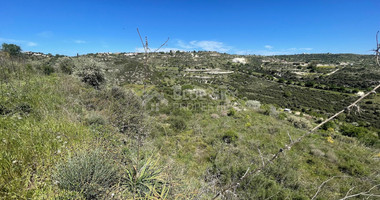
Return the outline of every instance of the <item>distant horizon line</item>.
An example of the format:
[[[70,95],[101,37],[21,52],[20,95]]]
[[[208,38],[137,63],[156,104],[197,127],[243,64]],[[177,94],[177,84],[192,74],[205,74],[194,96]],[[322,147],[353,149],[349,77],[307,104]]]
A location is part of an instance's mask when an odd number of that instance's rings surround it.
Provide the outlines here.
[[[286,54],[275,54],[271,55],[253,54],[244,54],[230,53],[214,51],[204,51],[200,50],[196,51],[196,50],[191,51],[175,50],[171,50],[169,51],[148,52],[146,53],[168,53],[175,52],[173,53],[180,52],[188,53],[199,52],[213,53],[224,54],[232,55],[247,56],[261,56],[265,57],[274,56],[281,56],[302,55],[316,55],[321,54],[342,55],[348,55],[346,54],[353,55],[373,55],[370,53],[366,54],[354,53],[329,53],[331,52],[323,53],[306,53]],[[62,54],[57,54],[47,53],[35,51],[22,51],[22,53],[33,53],[46,55],[59,56],[75,57],[79,55],[99,54],[144,54],[145,52],[138,51],[136,52],[105,52],[87,53],[83,54],[79,53],[76,54],[78,55],[71,55],[73,56]]]

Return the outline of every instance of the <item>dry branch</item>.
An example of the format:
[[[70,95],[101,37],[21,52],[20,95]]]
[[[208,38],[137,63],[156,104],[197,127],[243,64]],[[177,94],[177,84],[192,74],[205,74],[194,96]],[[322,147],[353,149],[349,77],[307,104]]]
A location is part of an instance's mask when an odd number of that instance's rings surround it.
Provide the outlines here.
[[[339,199],[342,200],[343,200],[359,196],[375,197],[380,197],[380,194],[374,194],[370,193],[371,191],[377,187],[380,187],[380,184],[379,184],[377,185],[376,185],[371,188],[367,191],[365,192],[361,192],[356,194],[350,195],[348,196],[349,193],[353,188],[350,189],[345,196],[346,197]]]
[[[379,30],[376,35],[376,42],[377,46],[376,49],[372,50],[375,52],[376,56],[376,61],[378,66],[380,66],[379,58],[380,56],[380,45],[378,41],[378,38]]]
[[[325,184],[327,184],[327,183],[335,178],[344,178],[348,176],[334,176],[325,181],[319,186],[317,191],[314,196],[313,196],[311,200],[314,200],[317,196],[320,191]]]

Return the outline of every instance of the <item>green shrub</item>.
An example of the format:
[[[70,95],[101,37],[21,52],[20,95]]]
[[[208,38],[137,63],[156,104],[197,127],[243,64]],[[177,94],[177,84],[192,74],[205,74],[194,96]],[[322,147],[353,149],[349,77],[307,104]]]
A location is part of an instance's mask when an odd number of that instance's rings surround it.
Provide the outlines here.
[[[332,121],[328,121],[328,122],[324,124],[321,128],[324,130],[329,130],[327,129],[331,128],[335,129],[336,127],[335,123]]]
[[[278,119],[283,120],[285,120],[287,117],[286,113],[282,113],[284,112],[280,113],[278,116]],[[301,112],[301,114],[302,114],[302,113]],[[301,117],[302,117],[302,116],[301,115]]]
[[[30,104],[25,102],[20,103],[18,106],[17,104],[16,110],[23,114],[30,114],[28,113],[32,112],[32,108]]]
[[[227,116],[234,116],[236,112],[234,108],[231,107],[228,111],[227,114]]]
[[[184,85],[182,86],[181,87],[182,92],[184,90],[191,89],[189,90],[194,89],[194,86],[192,85]]]
[[[310,122],[311,121],[305,120],[307,119],[297,117],[292,115],[289,115],[286,119],[294,125],[294,127],[304,129],[310,129],[312,126]]]
[[[115,167],[107,157],[107,155],[99,149],[94,149],[96,150],[85,152],[81,152],[71,157],[65,162],[63,162],[57,165],[57,168],[53,178],[57,183],[60,188],[83,193],[86,199],[95,199],[100,198],[102,194],[114,184],[118,180],[117,172]]]
[[[55,72],[55,69],[50,65],[43,65],[42,68],[43,72],[45,75],[49,75]]]
[[[284,97],[288,98],[291,97],[292,97],[292,93],[289,91],[285,91],[284,93]]]
[[[245,102],[246,107],[247,107],[251,109],[259,109],[261,107],[261,103],[258,101],[253,100],[249,100]]]
[[[106,123],[106,121],[103,116],[102,116],[98,114],[93,114],[89,115],[86,119],[86,124],[91,125],[105,125]]]
[[[111,88],[110,93],[113,98],[118,99],[124,99],[126,97],[126,93],[125,92],[122,88],[115,86]]]
[[[11,112],[10,110],[3,105],[0,104],[0,115],[5,115]]]
[[[105,83],[105,76],[100,67],[94,63],[90,64],[86,64],[82,67],[78,73],[78,76],[81,77],[82,82],[86,83],[96,88],[100,88],[99,87],[104,81]]]
[[[142,104],[141,98],[134,93],[129,91],[123,95],[122,99],[118,99],[114,101],[111,108],[112,114],[110,121],[114,126],[118,128],[121,133],[137,133],[142,126],[143,126],[145,114]],[[111,95],[118,98],[121,98],[119,89],[117,92],[111,90]]]
[[[357,161],[353,160],[347,160],[344,162],[340,162],[338,168],[341,172],[346,173],[353,176],[359,176],[368,175],[369,173],[367,170],[363,165],[363,164]]]
[[[168,121],[168,122],[172,128],[178,131],[182,131],[186,129],[187,127],[187,125],[184,119],[180,117],[176,117],[174,118],[170,118]]]
[[[266,115],[268,115],[274,117],[278,117],[279,113],[276,108],[277,107],[275,107],[272,105],[271,105],[265,104],[267,105],[262,105],[261,108],[261,112]]]
[[[238,138],[238,134],[235,132],[231,130],[227,131],[222,135],[222,140],[226,143],[231,143],[235,142]]]
[[[357,127],[353,125],[349,124],[346,124],[340,127],[340,128],[342,135],[348,136],[350,137],[354,137],[358,138],[358,140],[369,146],[380,146],[380,141],[378,135],[376,135],[372,132],[367,129],[368,128],[362,127]]]
[[[72,63],[71,59],[67,59],[69,58],[65,59],[60,63],[59,62],[59,67],[62,73],[68,74],[72,74],[73,72],[73,68],[75,67],[73,61]]]

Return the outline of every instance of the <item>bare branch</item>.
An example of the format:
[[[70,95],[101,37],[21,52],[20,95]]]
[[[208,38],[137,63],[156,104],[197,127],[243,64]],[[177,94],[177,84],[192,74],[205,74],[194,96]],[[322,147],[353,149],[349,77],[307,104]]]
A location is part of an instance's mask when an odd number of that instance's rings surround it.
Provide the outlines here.
[[[287,133],[290,140],[290,143],[293,143],[293,141],[288,131]]]
[[[145,52],[146,50],[146,48],[140,33],[138,28],[137,27],[137,31],[141,41],[142,45],[144,49]]]
[[[259,148],[257,148],[262,161],[262,165],[264,166],[265,164],[264,159],[261,152]]]
[[[380,57],[380,45],[378,41],[378,38],[379,30],[376,35],[376,49],[372,50],[375,52],[377,65],[380,66],[379,55]]]
[[[164,46],[169,40],[169,37],[161,46],[154,51],[155,52],[156,52]]]
[[[346,198],[349,194],[355,187],[353,187],[349,189],[346,194],[345,196]]]
[[[148,44],[148,39],[146,35],[145,37],[145,48],[147,53],[149,50],[150,50]]]
[[[323,186],[327,183],[335,178],[339,178],[336,176],[334,176],[330,178],[325,181],[319,186],[317,191],[311,199],[312,200],[314,200],[317,196]]]
[[[377,187],[380,187],[380,184],[379,184],[377,185],[376,185],[371,188],[367,191],[366,192],[362,192],[355,194],[347,196],[348,194],[353,188],[351,188],[344,198],[339,199],[342,200],[343,200],[359,196],[363,196],[376,197],[380,197],[380,194],[371,194],[370,192]]]

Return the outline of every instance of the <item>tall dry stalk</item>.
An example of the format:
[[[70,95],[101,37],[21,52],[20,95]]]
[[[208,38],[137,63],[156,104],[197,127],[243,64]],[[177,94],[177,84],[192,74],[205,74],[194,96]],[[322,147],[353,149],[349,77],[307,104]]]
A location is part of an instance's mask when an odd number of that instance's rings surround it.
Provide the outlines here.
[[[145,109],[144,105],[145,106],[146,105],[144,100],[146,92],[146,79],[149,75],[148,73],[149,71],[148,58],[150,51],[148,40],[147,36],[145,36],[145,44],[144,42],[138,28],[137,27],[137,32],[141,41],[142,45],[144,49],[144,62],[143,73],[144,71],[143,80],[143,96],[142,94],[143,109]],[[140,149],[142,142],[142,132],[145,131],[146,127],[145,126],[146,124],[144,122],[144,127],[142,127],[138,129],[137,138],[137,167],[139,167],[140,155]],[[160,50],[169,40],[169,37],[160,47],[153,51],[154,52],[156,52]]]

